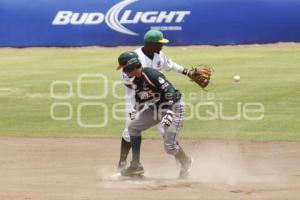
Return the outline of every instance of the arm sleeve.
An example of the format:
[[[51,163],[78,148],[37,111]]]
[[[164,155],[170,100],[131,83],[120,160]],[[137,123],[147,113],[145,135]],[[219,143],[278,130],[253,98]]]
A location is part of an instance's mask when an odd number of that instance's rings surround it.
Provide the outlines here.
[[[171,71],[170,70],[180,73],[184,73],[183,72],[185,68],[182,66],[174,62],[168,57],[163,53],[161,54],[163,55],[161,55],[163,59],[163,69],[167,71]]]
[[[163,74],[151,68],[152,72],[148,77],[156,89],[160,94],[160,97],[163,102],[170,103],[168,107],[168,109],[171,109],[173,103],[177,102],[181,97],[181,95],[179,91],[175,89],[173,85],[167,80]]]

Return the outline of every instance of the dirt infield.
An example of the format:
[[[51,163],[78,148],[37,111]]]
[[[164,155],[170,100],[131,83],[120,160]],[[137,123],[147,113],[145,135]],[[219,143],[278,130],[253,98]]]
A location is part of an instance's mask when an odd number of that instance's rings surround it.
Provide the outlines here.
[[[220,200],[245,199],[300,199],[300,143],[286,142],[256,142],[234,141],[204,141],[186,140],[182,142],[183,147],[192,154],[195,160],[190,178],[186,180],[177,180],[178,168],[173,158],[165,153],[160,140],[144,140],[142,146],[142,160],[146,173],[145,178],[140,180],[114,180],[109,177],[115,172],[119,151],[119,140],[115,139],[87,138],[26,138],[0,137],[0,200],[18,199],[31,200],[63,200],[79,200],[103,199],[107,200],[118,199],[138,200],[157,199],[216,199]]]

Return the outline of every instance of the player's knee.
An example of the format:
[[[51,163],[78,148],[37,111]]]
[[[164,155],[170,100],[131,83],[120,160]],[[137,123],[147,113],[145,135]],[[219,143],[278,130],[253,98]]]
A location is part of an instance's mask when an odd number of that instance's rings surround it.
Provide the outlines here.
[[[128,135],[123,135],[122,137],[126,142],[130,142],[130,136]]]
[[[164,144],[164,148],[166,152],[167,153],[171,155],[176,155],[178,151],[178,149],[175,144]]]
[[[126,142],[130,142],[130,137],[129,133],[128,128],[125,128],[123,132],[122,137]]]
[[[128,129],[130,137],[131,136],[140,136],[141,135],[141,131],[129,125]]]

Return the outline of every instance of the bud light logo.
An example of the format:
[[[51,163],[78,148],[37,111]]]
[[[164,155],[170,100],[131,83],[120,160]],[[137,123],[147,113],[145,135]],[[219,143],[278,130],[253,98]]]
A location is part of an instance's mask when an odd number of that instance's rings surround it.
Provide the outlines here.
[[[179,24],[183,23],[186,16],[191,14],[191,11],[144,11],[146,12],[139,11],[135,12],[129,9],[125,10],[122,15],[120,15],[121,11],[127,6],[137,1],[138,0],[124,0],[111,7],[106,14],[99,12],[91,12],[93,13],[85,12],[81,13],[70,11],[58,11],[52,22],[52,25],[97,25],[101,24],[105,22],[110,28],[116,31],[124,34],[133,35],[138,35],[137,33],[125,27],[127,23],[128,24],[136,24],[140,23],[149,24],[163,24],[161,23],[170,24]],[[179,30],[177,25],[177,30]]]

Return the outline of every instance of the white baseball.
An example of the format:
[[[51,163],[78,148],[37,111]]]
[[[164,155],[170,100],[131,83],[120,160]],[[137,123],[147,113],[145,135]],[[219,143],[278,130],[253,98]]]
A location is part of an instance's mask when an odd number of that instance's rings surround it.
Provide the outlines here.
[[[240,76],[239,75],[235,75],[233,78],[235,82],[236,80],[236,82],[240,81]]]

